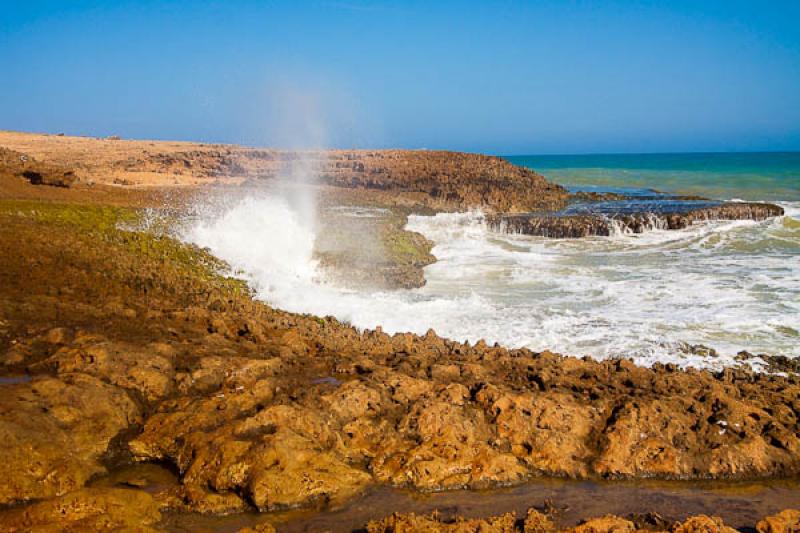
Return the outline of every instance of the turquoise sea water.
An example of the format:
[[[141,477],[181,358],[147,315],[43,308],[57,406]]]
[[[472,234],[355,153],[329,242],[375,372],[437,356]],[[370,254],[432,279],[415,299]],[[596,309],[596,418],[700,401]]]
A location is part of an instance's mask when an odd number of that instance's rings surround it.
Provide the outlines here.
[[[735,199],[781,201],[800,201],[800,152],[770,152],[766,153],[698,153],[642,154],[552,155],[522,155],[505,157],[513,163],[531,168],[557,183],[568,186],[607,188],[626,187],[653,189],[669,193],[699,195],[722,200]]]

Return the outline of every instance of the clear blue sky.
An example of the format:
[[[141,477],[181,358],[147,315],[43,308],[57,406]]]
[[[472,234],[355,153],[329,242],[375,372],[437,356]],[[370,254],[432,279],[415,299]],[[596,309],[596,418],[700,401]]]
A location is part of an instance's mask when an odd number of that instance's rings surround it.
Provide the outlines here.
[[[262,145],[439,148],[508,154],[531,153],[767,150],[800,150],[800,0],[631,2],[596,1],[485,2],[253,1],[90,2],[77,0],[0,0],[0,128],[88,135],[232,142]]]

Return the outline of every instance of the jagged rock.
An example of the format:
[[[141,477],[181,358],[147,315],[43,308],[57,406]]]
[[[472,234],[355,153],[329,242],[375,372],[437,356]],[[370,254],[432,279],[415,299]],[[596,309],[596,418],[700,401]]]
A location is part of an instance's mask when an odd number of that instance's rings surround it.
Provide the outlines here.
[[[370,533],[395,533],[423,531],[427,532],[474,533],[555,533],[557,529],[548,517],[530,508],[525,519],[521,524],[512,513],[488,518],[466,518],[459,516],[449,519],[443,519],[441,515],[435,512],[429,515],[418,515],[414,513],[395,513],[383,519],[370,521],[365,529]],[[638,529],[632,521],[612,515],[585,520],[575,527],[558,530],[562,533],[628,533],[654,531],[647,528]],[[736,530],[725,525],[720,518],[703,515],[696,515],[675,524],[668,530],[672,533],[734,533]],[[759,521],[758,529],[759,533],[797,532],[797,511],[786,510],[778,515]]]
[[[509,233],[516,233],[555,238],[578,238],[596,235],[607,236],[617,232],[641,233],[649,228],[656,228],[673,230],[686,228],[697,222],[712,220],[760,220],[783,215],[784,211],[780,206],[764,203],[728,202],[716,206],[704,207],[677,213],[652,213],[648,212],[605,216],[601,215],[567,215],[534,213],[530,214],[498,214],[488,216],[486,220],[489,227],[494,230]]]
[[[796,533],[800,532],[800,510],[792,509],[786,509],[779,513],[765,518],[758,522],[756,528],[759,533]]]
[[[710,517],[706,515],[699,515],[690,518],[672,528],[672,533],[736,533],[735,529],[725,525],[719,517]]]
[[[57,350],[54,355],[28,368],[32,372],[41,371],[42,367],[52,369],[61,374],[79,372],[92,375],[117,386],[135,391],[148,401],[152,402],[164,397],[172,391],[174,380],[174,371],[172,363],[169,358],[161,356],[149,350],[134,345],[113,343],[101,338],[93,338],[74,347],[63,347]],[[47,336],[53,336],[51,331]]]
[[[255,526],[243,528],[238,531],[238,533],[275,533],[275,527],[268,523],[262,523]]]
[[[535,509],[530,508],[527,512],[523,525],[523,533],[553,533],[556,529],[552,521],[545,515]]]

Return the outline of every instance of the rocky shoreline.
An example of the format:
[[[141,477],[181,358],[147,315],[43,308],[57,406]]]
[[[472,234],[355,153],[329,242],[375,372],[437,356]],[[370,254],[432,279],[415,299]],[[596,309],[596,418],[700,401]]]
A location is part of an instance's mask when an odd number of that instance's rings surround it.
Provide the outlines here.
[[[144,531],[163,530],[165,514],[271,512],[293,508],[321,509],[357,499],[369,488],[383,485],[409,488],[420,492],[518,485],[543,475],[580,479],[745,479],[800,475],[800,376],[759,374],[744,366],[715,373],[665,366],[641,368],[626,360],[599,361],[442,339],[432,331],[422,336],[357,330],[334,319],[291,314],[255,301],[244,283],[224,276],[225,265],[205,252],[154,232],[132,231],[142,214],[132,208],[164,201],[150,191],[94,186],[47,187],[10,172],[0,176],[0,331],[0,473],[0,524],[10,531],[89,530],[129,527]],[[369,531],[433,530],[504,531],[527,530],[514,517],[444,525],[436,518],[398,515],[366,525]],[[168,465],[178,475],[176,486],[154,486],[134,476],[119,479],[111,486],[87,485],[138,462]],[[503,189],[469,190],[458,198],[499,198]],[[396,209],[399,204],[382,204],[372,190],[358,191],[361,202]],[[798,524],[794,514],[769,522],[783,525],[767,531],[789,531]],[[425,243],[416,242],[406,257],[423,262]],[[634,530],[616,521],[612,527],[596,525],[581,531]],[[541,519],[532,531],[552,531]]]
[[[697,207],[681,212],[652,212],[580,215],[540,213],[522,214],[503,214],[491,215],[487,217],[488,226],[495,231],[555,238],[579,238],[593,236],[607,236],[623,233],[640,233],[652,229],[675,230],[686,228],[696,223],[717,220],[752,220],[759,221],[778,216],[782,216],[784,212],[781,207],[773,204],[748,202],[726,202],[718,205]]]

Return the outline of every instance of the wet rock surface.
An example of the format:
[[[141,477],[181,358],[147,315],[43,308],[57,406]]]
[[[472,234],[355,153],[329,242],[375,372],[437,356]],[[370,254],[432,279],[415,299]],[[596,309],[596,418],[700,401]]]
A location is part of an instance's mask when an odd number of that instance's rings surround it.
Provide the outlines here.
[[[666,229],[670,230],[683,229],[699,222],[714,220],[762,220],[783,215],[783,208],[773,204],[745,202],[733,202],[710,205],[705,201],[699,202],[683,202],[677,212],[671,212],[669,205],[653,211],[648,211],[649,207],[639,207],[640,211],[625,209],[617,212],[610,210],[606,213],[572,214],[568,212],[551,214],[537,214],[491,215],[487,217],[487,223],[493,230],[505,232],[556,238],[576,238],[592,236],[607,236],[617,233],[641,233],[649,229]],[[702,204],[694,207],[694,203]]]
[[[34,532],[41,533],[49,532],[126,531],[144,533],[161,531],[155,527],[161,516],[158,505],[150,495],[144,492],[124,489],[81,489],[65,495],[23,507],[0,512],[0,525],[3,531],[10,533]]]
[[[320,215],[320,229],[315,242],[314,253],[327,279],[334,280],[339,286],[352,286],[361,289],[390,289],[403,288],[408,289],[422,287],[425,283],[423,269],[437,260],[431,253],[433,244],[422,235],[405,229],[410,210],[401,208],[383,208],[357,205],[355,197],[341,197],[337,198],[324,197],[320,200],[324,202]]]

